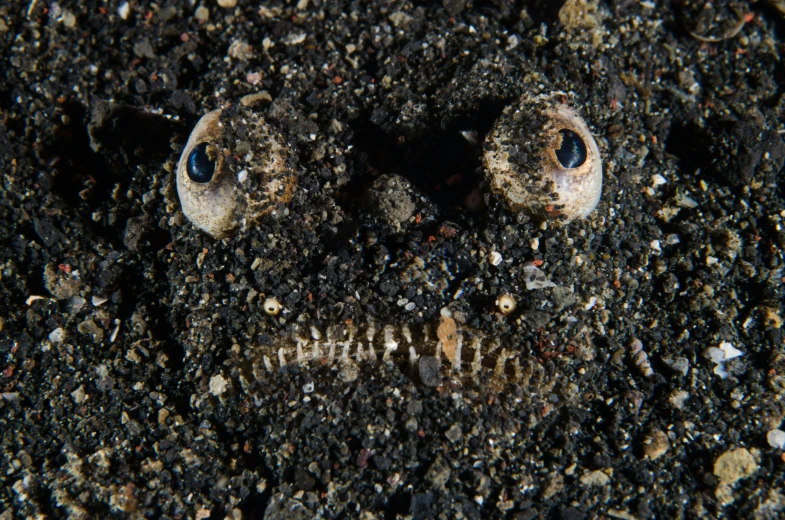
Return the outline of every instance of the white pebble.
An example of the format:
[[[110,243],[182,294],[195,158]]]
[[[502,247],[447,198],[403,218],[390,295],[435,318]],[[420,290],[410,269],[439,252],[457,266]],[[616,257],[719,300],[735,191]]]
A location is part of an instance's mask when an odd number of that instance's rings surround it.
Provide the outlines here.
[[[656,174],[651,177],[653,185],[656,186],[662,185],[667,183],[667,181],[663,176],[659,174]]]
[[[725,360],[729,360],[743,355],[743,352],[735,348],[731,343],[727,342],[720,342],[719,348],[723,351]]]
[[[703,352],[704,356],[715,364],[719,364],[726,360],[724,351],[719,348],[715,347],[709,347]]]
[[[229,386],[229,382],[220,374],[212,376],[209,382],[209,390],[211,394],[215,396],[219,396],[225,392],[226,392]]]
[[[686,401],[689,397],[689,395],[686,391],[682,390],[678,390],[673,392],[670,397],[669,401],[672,406],[677,409],[682,409]]]
[[[127,20],[129,16],[130,12],[130,6],[128,2],[125,2],[119,6],[118,10],[118,14],[122,20]]]
[[[495,251],[493,251],[490,255],[490,261],[491,265],[496,266],[497,266],[502,263],[503,258],[501,254]]]
[[[767,440],[770,446],[774,448],[785,449],[785,431],[778,429],[771,429],[767,434]]]
[[[53,343],[61,343],[64,339],[65,333],[64,335],[64,331],[60,326],[52,331],[49,335],[49,340]]]

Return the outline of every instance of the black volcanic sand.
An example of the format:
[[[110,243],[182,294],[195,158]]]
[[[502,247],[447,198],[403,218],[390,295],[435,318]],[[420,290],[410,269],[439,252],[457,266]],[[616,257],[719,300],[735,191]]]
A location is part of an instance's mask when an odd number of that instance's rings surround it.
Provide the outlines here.
[[[519,1],[240,2],[235,8],[181,3],[9,1],[0,5],[0,172],[0,430],[2,434],[0,518],[518,518],[774,518],[785,513],[785,461],[775,430],[784,426],[785,364],[782,329],[785,232],[782,33],[785,17],[764,2],[714,2],[718,13],[694,19],[696,3],[612,1],[560,11],[561,2]],[[298,189],[287,209],[232,238],[216,240],[190,226],[180,210],[172,174],[189,131],[204,112],[259,93],[255,107],[292,145],[300,166]],[[597,139],[604,161],[603,199],[588,219],[566,225],[510,211],[489,191],[482,167],[482,142],[503,110],[531,90],[565,90]],[[361,362],[353,380],[338,366],[320,364],[266,373],[253,363],[254,349],[337,323],[432,324],[447,312],[462,326],[525,353],[521,379],[501,381],[486,370],[473,379],[431,367]],[[527,289],[523,268],[534,261],[556,288]],[[505,317],[494,302],[504,292],[515,296],[517,309]],[[285,311],[268,317],[261,304],[272,295]]]

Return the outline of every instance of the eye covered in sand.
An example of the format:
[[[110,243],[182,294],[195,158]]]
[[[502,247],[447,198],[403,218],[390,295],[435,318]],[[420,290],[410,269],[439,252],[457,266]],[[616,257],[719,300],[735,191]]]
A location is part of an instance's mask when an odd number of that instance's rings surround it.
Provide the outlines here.
[[[297,167],[291,147],[259,114],[245,107],[230,107],[212,111],[204,115],[193,129],[179,161],[177,171],[177,189],[184,214],[198,228],[217,238],[225,237],[252,224],[263,216],[274,213],[279,206],[287,204],[292,198],[297,177]]]
[[[582,118],[566,104],[569,96],[561,91],[550,94],[524,95],[519,105],[506,108],[486,140],[483,159],[491,190],[503,199],[511,209],[568,221],[587,217],[598,204],[602,183],[602,165],[598,147]],[[246,227],[290,201],[294,191],[297,165],[290,145],[253,110],[243,107],[230,107],[209,112],[202,117],[193,130],[178,164],[177,187],[184,214],[198,228],[217,238],[222,238]]]
[[[552,94],[522,97],[519,105],[506,107],[485,142],[484,163],[492,191],[504,200],[513,211],[524,211],[537,215],[559,218],[568,221],[587,217],[598,205],[602,184],[602,165],[598,147],[582,118],[566,104],[569,95],[559,92]]]

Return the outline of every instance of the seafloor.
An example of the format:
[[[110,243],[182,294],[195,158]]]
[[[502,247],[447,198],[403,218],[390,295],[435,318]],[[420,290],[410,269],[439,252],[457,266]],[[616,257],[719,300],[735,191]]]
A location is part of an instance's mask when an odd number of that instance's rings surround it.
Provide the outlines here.
[[[778,518],[785,513],[783,303],[785,216],[783,198],[784,18],[775,1],[655,1],[391,1],[5,1],[0,4],[0,430],[0,518],[517,518]],[[603,199],[589,218],[566,224],[548,216],[512,212],[487,185],[482,143],[503,111],[533,89],[568,92],[599,145],[604,169]],[[182,214],[173,180],[177,160],[193,125],[205,111],[242,102],[252,105],[286,140],[298,162],[298,184],[288,205],[221,241],[195,229]],[[387,330],[402,342],[403,329],[424,330],[449,321],[514,357],[516,366],[455,371],[441,358],[307,362],[270,370],[261,353],[324,335],[336,327]],[[503,315],[496,301],[504,293],[516,299],[516,310]],[[268,316],[261,303],[275,296],[283,312]],[[532,265],[539,269],[540,283],[528,283]]]

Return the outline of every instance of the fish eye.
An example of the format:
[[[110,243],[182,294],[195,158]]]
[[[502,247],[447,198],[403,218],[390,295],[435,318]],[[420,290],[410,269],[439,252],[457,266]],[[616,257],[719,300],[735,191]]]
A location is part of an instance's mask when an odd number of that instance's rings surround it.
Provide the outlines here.
[[[568,129],[561,129],[559,132],[561,138],[561,142],[559,148],[555,150],[556,156],[560,164],[565,168],[571,169],[579,167],[585,163],[587,158],[587,151],[585,143],[577,133]]]
[[[602,164],[598,146],[582,118],[565,101],[570,97],[563,92],[540,95],[524,95],[519,104],[506,107],[485,141],[483,161],[491,190],[514,211],[524,211],[541,216],[569,221],[587,217],[598,204],[602,185]]]
[[[212,180],[215,170],[215,160],[211,159],[207,152],[209,143],[203,142],[194,147],[188,156],[186,169],[188,176],[193,182],[200,183],[207,183]]]
[[[222,238],[252,226],[262,217],[271,213],[281,204],[287,204],[293,197],[297,167],[292,148],[257,112],[246,106],[210,111],[200,119],[192,131],[178,163],[176,183],[183,213],[194,226],[217,238]]]

